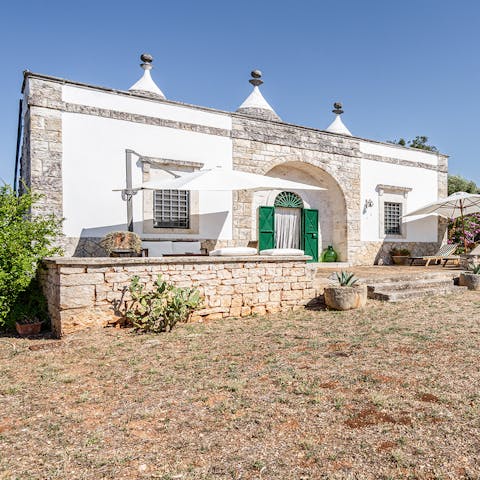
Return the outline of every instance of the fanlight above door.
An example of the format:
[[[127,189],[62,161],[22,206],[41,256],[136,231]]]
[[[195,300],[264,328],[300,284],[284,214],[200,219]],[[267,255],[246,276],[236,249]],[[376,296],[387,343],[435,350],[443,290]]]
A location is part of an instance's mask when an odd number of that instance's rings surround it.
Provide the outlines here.
[[[304,206],[303,202],[299,195],[295,194],[296,193],[284,191],[277,195],[274,204],[275,207],[294,208],[303,208]]]

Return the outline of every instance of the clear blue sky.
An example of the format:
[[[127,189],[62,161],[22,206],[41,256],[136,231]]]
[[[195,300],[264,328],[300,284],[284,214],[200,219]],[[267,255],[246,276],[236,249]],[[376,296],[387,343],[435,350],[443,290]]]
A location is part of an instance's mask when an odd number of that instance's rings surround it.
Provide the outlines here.
[[[450,172],[461,174],[480,183],[479,141],[480,83],[480,2],[473,0],[458,2],[442,0],[346,0],[342,1],[300,0],[236,0],[115,1],[103,0],[74,2],[26,0],[4,2],[0,14],[0,178],[11,183],[13,176],[18,101],[24,69],[117,89],[127,89],[140,77],[139,54],[147,51],[154,56],[154,78],[169,99],[234,111],[250,92],[248,81],[250,69],[259,68],[264,74],[263,94],[285,121],[325,129],[332,119],[332,103],[338,99],[344,103],[344,122],[355,135],[384,141],[426,135],[431,143],[450,156]]]

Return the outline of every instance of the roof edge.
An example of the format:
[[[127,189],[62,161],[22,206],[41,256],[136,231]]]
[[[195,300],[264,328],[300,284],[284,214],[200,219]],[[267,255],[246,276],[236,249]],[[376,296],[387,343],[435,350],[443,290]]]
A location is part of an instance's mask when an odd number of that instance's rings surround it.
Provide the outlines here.
[[[28,70],[23,70],[23,79],[21,93],[24,94],[25,85],[28,78],[37,78],[51,81],[67,85],[71,85],[132,97],[143,100],[165,103],[167,104],[192,108],[214,113],[247,119],[253,121],[267,122],[312,131],[344,138],[350,140],[358,140],[413,151],[418,151],[440,157],[449,158],[449,155],[439,152],[433,152],[395,144],[385,141],[380,141],[352,135],[351,136],[332,132],[312,127],[290,123],[280,120],[276,120],[254,117],[237,112],[228,111],[209,107],[201,106],[173,100],[150,97],[143,94],[100,86],[39,73],[32,72]]]

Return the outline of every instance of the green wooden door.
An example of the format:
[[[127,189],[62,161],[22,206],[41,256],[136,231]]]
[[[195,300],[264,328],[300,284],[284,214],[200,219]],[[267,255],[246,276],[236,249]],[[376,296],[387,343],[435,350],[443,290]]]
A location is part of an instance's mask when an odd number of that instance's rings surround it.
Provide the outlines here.
[[[275,220],[275,211],[274,207],[264,206],[259,208],[259,230],[258,245],[259,251],[269,249],[275,248],[274,234]]]
[[[307,255],[312,257],[312,262],[318,262],[318,210],[308,209],[303,209],[302,224],[302,246],[306,256]]]

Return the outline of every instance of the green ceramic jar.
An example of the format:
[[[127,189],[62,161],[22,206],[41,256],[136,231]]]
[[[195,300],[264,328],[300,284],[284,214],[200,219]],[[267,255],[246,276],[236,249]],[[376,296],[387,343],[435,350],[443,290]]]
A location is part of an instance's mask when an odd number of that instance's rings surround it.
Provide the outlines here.
[[[322,255],[322,261],[325,262],[336,262],[338,258],[337,254],[333,248],[333,246],[329,245],[327,249],[325,249]]]

